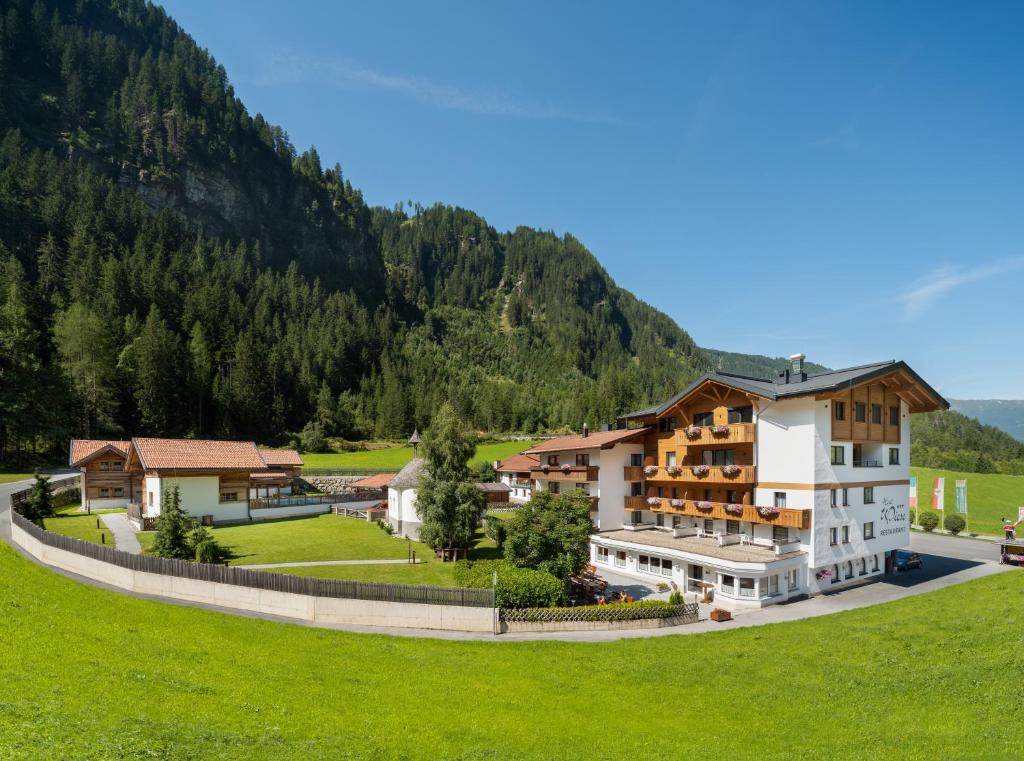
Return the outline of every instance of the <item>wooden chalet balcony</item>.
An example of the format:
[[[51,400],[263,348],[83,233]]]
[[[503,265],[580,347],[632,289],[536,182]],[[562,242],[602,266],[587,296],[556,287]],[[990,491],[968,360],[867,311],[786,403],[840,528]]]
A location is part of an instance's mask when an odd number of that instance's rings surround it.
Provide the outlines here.
[[[799,529],[804,529],[810,527],[810,510],[804,509],[772,508],[747,505],[741,505],[739,511],[733,512],[726,509],[727,503],[687,500],[674,500],[682,504],[672,505],[673,500],[665,498],[627,497],[625,501],[626,510],[644,509],[667,514],[682,515],[700,518],[729,519],[752,523],[769,524]]]
[[[645,477],[649,481],[681,483],[732,484],[736,483],[751,484],[756,483],[756,466],[749,465],[733,466],[735,471],[728,475],[726,471],[730,466],[711,465],[707,466],[693,465],[680,465],[678,474],[674,475],[670,474],[664,466],[658,468],[657,473]]]
[[[595,466],[559,466],[539,466],[531,468],[531,475],[534,479],[574,482],[598,481],[599,468]]]
[[[642,466],[624,466],[624,481],[640,481],[645,478]]]
[[[755,423],[740,423],[721,426],[710,426],[700,427],[697,433],[691,438],[687,432],[687,428],[676,429],[676,445],[687,446],[751,443],[755,442]]]

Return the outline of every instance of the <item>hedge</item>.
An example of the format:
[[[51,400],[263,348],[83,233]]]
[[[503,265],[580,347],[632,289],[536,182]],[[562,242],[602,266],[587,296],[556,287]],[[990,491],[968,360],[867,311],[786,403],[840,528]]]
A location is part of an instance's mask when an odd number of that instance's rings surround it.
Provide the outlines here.
[[[696,622],[698,618],[698,606],[694,604],[671,605],[660,601],[664,604],[639,603],[596,606],[588,606],[549,608],[502,609],[500,613],[501,620],[509,622],[539,623],[548,622],[628,621],[685,617],[690,622]]]
[[[518,567],[504,560],[484,561],[475,561],[467,560],[456,563],[454,577],[456,584],[466,587],[487,588],[492,585],[492,575],[497,571],[496,603],[499,608],[544,608],[564,604],[566,591],[564,582],[551,574],[541,571]]]

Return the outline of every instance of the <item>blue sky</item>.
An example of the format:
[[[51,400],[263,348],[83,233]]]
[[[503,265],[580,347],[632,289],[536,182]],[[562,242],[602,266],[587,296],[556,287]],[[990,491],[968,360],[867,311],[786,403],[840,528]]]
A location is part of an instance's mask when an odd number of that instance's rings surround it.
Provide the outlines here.
[[[325,165],[337,162],[371,204],[442,202],[472,208],[500,230],[526,225],[574,234],[593,252],[617,282],[676,319],[703,346],[784,356],[796,351],[831,367],[900,357],[952,398],[1024,398],[1024,47],[1020,43],[1024,4],[822,2],[625,4],[621,3],[359,3],[172,0],[164,7],[223,64],[246,106],[285,128],[299,150],[315,144]]]

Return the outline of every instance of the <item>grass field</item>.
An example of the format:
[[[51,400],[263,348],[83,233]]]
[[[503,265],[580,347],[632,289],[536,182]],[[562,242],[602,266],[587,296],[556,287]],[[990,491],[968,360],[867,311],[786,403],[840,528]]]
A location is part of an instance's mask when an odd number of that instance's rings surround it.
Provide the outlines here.
[[[7,483],[30,479],[34,477],[32,473],[0,473],[0,484]]]
[[[945,477],[945,509],[948,514],[955,511],[955,479],[966,479],[967,483],[969,530],[975,533],[994,535],[1001,535],[1001,518],[1006,517],[1016,520],[1018,506],[1024,506],[1024,476],[1016,476],[996,474],[961,473],[950,471],[912,467],[910,472],[918,478],[918,496],[920,509],[931,509],[931,497],[934,479],[938,477]]]
[[[1017,759],[1020,751],[1020,699],[1010,677],[1024,667],[1019,649],[1020,623],[1004,603],[1024,596],[1024,573],[1006,573],[917,598],[806,621],[682,637],[660,637],[599,644],[448,641],[353,634],[238,617],[133,598],[81,585],[30,563],[0,545],[0,609],[7,611],[0,637],[0,756],[7,758],[307,759],[312,758],[546,759],[689,758],[716,759]],[[626,705],[640,715],[628,721],[621,714]]]
[[[412,457],[412,447],[405,446],[361,451],[325,453],[303,453],[302,457],[305,468],[368,469],[389,469],[400,470]],[[479,445],[471,464],[475,465],[484,462],[499,460],[522,451],[536,442],[530,441],[511,441],[505,442],[486,443]]]
[[[389,535],[376,525],[361,519],[329,515],[315,517],[214,528],[210,529],[217,541],[230,551],[232,565],[357,559],[403,559],[407,557],[408,545],[406,540]],[[410,543],[418,558],[432,561],[433,553],[427,545],[415,541]],[[150,548],[155,537],[155,532],[142,532],[137,535],[145,551]],[[489,544],[481,535],[480,551],[485,552]],[[366,573],[371,574],[374,567],[368,565]]]
[[[94,511],[92,515],[58,515],[54,517],[44,519],[44,528],[53,532],[98,544],[104,543],[110,546],[114,546],[114,539],[112,533],[100,522],[101,528],[97,528],[98,513]],[[102,534],[105,538],[105,543],[101,539]]]

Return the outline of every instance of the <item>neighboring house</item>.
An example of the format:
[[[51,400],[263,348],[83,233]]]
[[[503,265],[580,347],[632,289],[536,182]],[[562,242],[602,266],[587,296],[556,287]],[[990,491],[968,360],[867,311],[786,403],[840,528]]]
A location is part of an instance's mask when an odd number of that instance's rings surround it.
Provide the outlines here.
[[[909,414],[948,408],[948,403],[903,362],[890,361],[811,375],[803,371],[803,355],[793,355],[792,368],[771,381],[719,372],[703,376],[665,403],[625,415],[610,450],[600,449],[600,463],[578,459],[583,452],[577,440],[550,462],[553,441],[533,448],[549,466],[549,483],[578,482],[598,486],[598,532],[592,536],[592,560],[600,567],[648,580],[674,581],[681,590],[702,591],[709,587],[722,607],[758,607],[801,595],[826,591],[891,571],[895,551],[909,543]],[[560,474],[563,461],[570,465],[569,473]]]
[[[165,491],[178,487],[182,509],[195,517],[214,523],[250,520],[249,499],[251,474],[269,471],[267,465],[253,442],[182,439],[133,438],[126,465],[130,471],[144,474],[144,483],[139,502],[143,518],[155,518],[161,513],[161,502]]]
[[[124,508],[138,496],[141,480],[129,472],[125,466],[131,442],[124,440],[71,440],[69,458],[70,467],[79,469],[81,473],[81,498],[83,507],[94,509]]]
[[[414,458],[388,482],[388,520],[397,534],[418,539],[421,521],[416,509],[418,484],[426,466],[425,460],[421,458]],[[478,488],[484,492],[486,502],[489,506],[508,505],[510,488],[504,483],[478,483]]]
[[[539,464],[538,456],[524,453],[520,453],[509,457],[495,463],[494,467],[500,481],[510,487],[509,500],[516,502],[526,502],[530,499],[534,485],[531,470]]]
[[[301,457],[297,451],[292,449],[274,449],[262,447],[258,447],[258,452],[268,468],[263,471],[257,471],[250,474],[250,488],[249,493],[252,498],[265,498],[292,494],[293,481],[299,477],[303,463]]]

